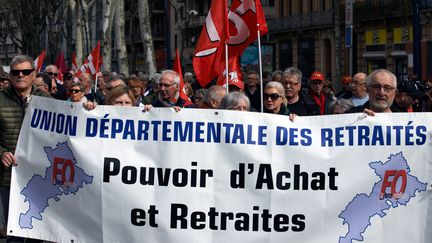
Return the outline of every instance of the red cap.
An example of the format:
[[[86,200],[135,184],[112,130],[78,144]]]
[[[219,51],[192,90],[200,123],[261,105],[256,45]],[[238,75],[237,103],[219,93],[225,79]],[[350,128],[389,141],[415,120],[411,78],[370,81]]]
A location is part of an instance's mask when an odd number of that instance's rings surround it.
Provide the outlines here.
[[[233,85],[237,87],[242,91],[244,90],[244,84],[241,80],[237,79],[230,79],[228,83],[229,87],[231,85]],[[226,84],[222,85],[225,87],[226,87]]]
[[[345,75],[343,76],[342,76],[341,80],[342,84],[346,85],[351,83],[352,79],[351,76]]]
[[[314,71],[311,75],[310,80],[317,80],[324,81],[324,77],[322,73],[317,71],[315,73]]]

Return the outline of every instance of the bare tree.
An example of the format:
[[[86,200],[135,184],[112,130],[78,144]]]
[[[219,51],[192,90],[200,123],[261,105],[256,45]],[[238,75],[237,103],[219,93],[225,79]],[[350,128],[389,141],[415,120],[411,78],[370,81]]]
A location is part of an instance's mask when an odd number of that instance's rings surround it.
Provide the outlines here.
[[[120,73],[121,73],[127,76],[129,75],[128,59],[126,46],[125,39],[125,19],[124,0],[117,0],[116,3],[115,29],[116,33],[116,40],[118,53],[119,69]]]
[[[102,29],[103,27],[103,45],[102,56],[103,60],[104,70],[111,70],[111,40],[112,26],[114,14],[115,4],[112,0],[105,0],[105,2]]]
[[[148,0],[139,0],[138,2],[139,20],[141,36],[143,41],[145,57],[145,72],[149,74],[149,75],[153,75],[156,71],[155,59],[153,41],[151,31],[150,17]]]
[[[73,13],[74,18],[73,33],[75,33],[75,49],[76,57],[78,68],[82,65],[81,61],[83,60],[83,40],[82,35],[83,37],[82,28],[82,13],[80,9],[80,4],[77,2],[81,0],[71,0],[70,3],[70,7]]]

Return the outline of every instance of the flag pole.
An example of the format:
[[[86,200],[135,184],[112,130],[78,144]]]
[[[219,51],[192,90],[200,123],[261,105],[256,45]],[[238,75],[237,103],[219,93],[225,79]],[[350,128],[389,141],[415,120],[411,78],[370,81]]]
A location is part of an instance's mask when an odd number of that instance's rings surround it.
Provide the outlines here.
[[[95,83],[94,81],[95,85],[94,90],[96,94],[98,88],[97,87],[98,83],[97,74],[99,72],[96,72],[95,77]]]
[[[229,92],[229,72],[228,55],[228,45],[226,41],[225,43],[225,59],[226,63],[225,68],[226,66],[226,89],[228,95]]]
[[[261,24],[257,23],[257,27],[258,43],[258,48],[259,66],[259,70],[260,86],[261,86],[260,90],[261,102],[260,101],[261,107],[261,113],[263,113],[263,88],[264,90],[263,84],[262,67],[261,47],[260,34],[260,25]]]

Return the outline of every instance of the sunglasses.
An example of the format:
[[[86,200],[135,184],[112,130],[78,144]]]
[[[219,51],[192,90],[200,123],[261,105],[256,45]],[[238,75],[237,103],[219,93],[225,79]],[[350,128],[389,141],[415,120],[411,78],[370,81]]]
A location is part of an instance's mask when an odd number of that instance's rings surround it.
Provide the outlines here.
[[[34,70],[35,69],[24,69],[22,70],[10,70],[10,74],[12,74],[14,76],[19,76],[21,72],[24,76],[27,76],[31,74]]]
[[[269,97],[272,101],[278,100],[277,99],[282,96],[280,96],[280,95],[276,93],[272,93],[270,94],[264,93],[263,96],[264,100],[268,100]]]
[[[57,77],[58,75],[58,73],[51,72],[47,72],[48,75],[51,76]]]
[[[81,92],[81,90],[73,89],[72,90],[71,88],[70,93],[76,94]]]

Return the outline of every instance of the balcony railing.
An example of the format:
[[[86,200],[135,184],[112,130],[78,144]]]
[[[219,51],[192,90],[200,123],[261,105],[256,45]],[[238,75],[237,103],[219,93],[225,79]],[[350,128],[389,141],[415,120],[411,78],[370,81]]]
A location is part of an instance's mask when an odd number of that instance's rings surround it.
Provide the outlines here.
[[[268,26],[270,31],[293,31],[303,29],[311,29],[320,28],[320,27],[333,25],[333,10],[327,10],[325,11],[315,12],[307,14],[290,16],[291,17],[284,17],[272,19],[267,21]]]

